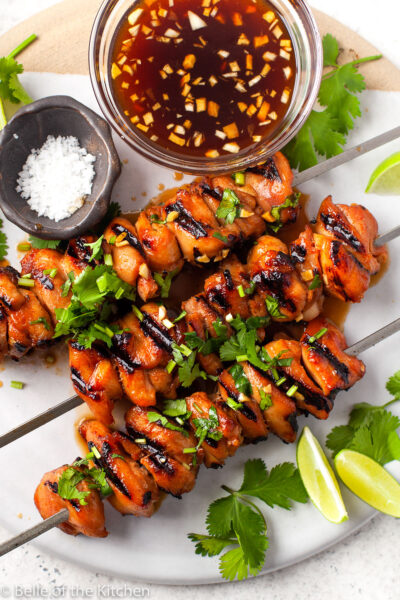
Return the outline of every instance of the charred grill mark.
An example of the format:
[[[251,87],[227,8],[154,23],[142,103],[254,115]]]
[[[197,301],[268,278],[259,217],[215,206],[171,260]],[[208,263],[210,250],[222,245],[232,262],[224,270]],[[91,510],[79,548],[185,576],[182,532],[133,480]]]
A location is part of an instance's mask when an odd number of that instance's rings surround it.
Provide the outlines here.
[[[71,366],[70,370],[71,374],[71,379],[74,386],[83,394],[90,398],[94,401],[98,402],[100,399],[97,393],[90,388],[83,379],[80,373],[75,367]]]
[[[83,345],[79,344],[77,340],[73,340],[70,342],[70,346],[74,349],[78,350],[79,351],[84,351],[85,349],[85,347]]]
[[[15,350],[18,350],[16,351],[22,354],[25,353],[28,348],[28,347],[24,345],[19,342],[15,342],[13,346]]]
[[[43,484],[46,485],[53,493],[58,494],[58,483],[56,482],[52,482],[48,480]]]
[[[95,261],[91,261],[91,257],[92,253],[90,249],[86,244],[85,239],[81,237],[77,237],[75,241],[77,247],[79,251],[77,254],[77,258],[85,262],[92,264]]]
[[[327,360],[332,366],[343,381],[347,386],[349,379],[349,371],[348,367],[344,363],[340,362],[338,358],[333,354],[329,348],[319,341],[315,340],[311,345],[309,341],[311,337],[306,333],[305,340],[309,347],[310,351],[314,351],[319,355]]]
[[[353,249],[359,252],[365,252],[365,248],[358,238],[348,229],[343,221],[339,218],[330,215],[325,213],[321,213],[320,217],[324,225],[327,230],[333,233],[338,237],[349,244]]]
[[[221,201],[222,200],[223,192],[220,188],[212,188],[209,184],[205,182],[201,182],[200,185],[201,192],[206,194],[219,201]]]
[[[245,172],[250,172],[256,174],[261,175],[268,180],[280,182],[282,181],[278,170],[272,157],[271,157],[263,164],[261,164],[254,167],[247,168]]]
[[[291,256],[292,260],[296,262],[301,264],[304,263],[307,253],[306,248],[301,245],[297,245],[293,244],[291,247]]]
[[[145,257],[144,251],[140,242],[136,236],[133,233],[123,226],[119,224],[115,224],[112,228],[113,233],[118,236],[124,233],[127,235],[123,238],[129,243],[130,246],[134,248],[144,257]]]
[[[223,380],[219,379],[219,384],[225,389],[231,399],[232,398],[237,402],[241,404],[241,407],[237,410],[244,416],[251,421],[256,422],[257,420],[256,414],[254,412],[248,405],[246,402],[241,403],[239,398],[240,398],[240,394],[236,388],[230,387],[226,384]],[[227,407],[228,406],[225,401],[224,403]]]
[[[171,353],[173,340],[169,334],[166,329],[162,328],[147,312],[143,312],[144,318],[140,323],[140,327],[145,335],[151,338],[158,347],[166,352]]]
[[[6,315],[1,306],[0,307],[0,322],[4,320],[5,318],[6,320]],[[1,301],[1,296],[0,299]]]
[[[143,506],[147,506],[150,502],[152,498],[152,494],[151,491],[146,491],[142,498],[142,502]]]
[[[307,404],[310,404],[320,410],[325,410],[329,413],[331,408],[326,397],[322,394],[318,394],[314,392],[309,389],[301,382],[295,379],[284,370],[277,368],[278,372],[280,376],[283,376],[287,379],[281,385],[280,387],[285,393],[294,385],[298,387],[298,392],[303,395]]]
[[[136,443],[135,439],[146,439],[146,444],[140,444],[140,448],[145,451],[157,469],[164,471],[169,476],[175,475],[175,470],[169,460],[169,458],[164,452],[162,447],[157,442],[150,440],[143,434],[134,429],[131,425],[127,424],[126,428],[129,438]]]
[[[279,301],[279,304],[283,307],[294,313],[296,312],[296,306],[292,299],[285,298],[284,288],[288,286],[289,282],[288,279],[289,279],[288,275],[278,271],[269,272],[263,271],[256,274],[253,278],[254,283],[265,289],[267,286],[269,294]]]
[[[5,306],[11,310],[12,310],[12,303],[8,296],[4,295],[0,295],[0,300]]]
[[[181,228],[185,230],[197,239],[208,236],[207,226],[196,220],[186,208],[182,205],[181,201],[177,200],[177,201],[170,205],[166,207],[166,212],[169,213],[175,211],[179,213],[179,217],[175,221]]]
[[[220,306],[224,311],[228,310],[230,305],[227,301],[224,290],[223,286],[219,284],[207,292],[207,300]]]
[[[68,499],[68,501],[73,507],[77,512],[80,512],[80,505],[78,501],[74,499]]]
[[[223,270],[223,274],[225,278],[228,290],[233,291],[235,286],[230,272],[228,269]]]
[[[121,479],[116,475],[116,468],[112,458],[112,451],[111,447],[107,441],[103,442],[100,451],[93,442],[89,441],[88,444],[89,451],[92,452],[94,447],[102,455],[98,459],[94,454],[93,460],[97,467],[105,471],[107,479],[125,496],[130,499],[132,499],[130,492]]]
[[[112,354],[119,364],[128,374],[132,374],[135,370],[141,366],[140,362],[133,361],[131,356],[127,348],[128,343],[132,337],[132,334],[128,332],[123,332],[123,333],[114,335],[112,339]]]
[[[287,418],[287,422],[289,423],[293,430],[293,431],[297,433],[298,429],[298,425],[296,413],[291,413]]]

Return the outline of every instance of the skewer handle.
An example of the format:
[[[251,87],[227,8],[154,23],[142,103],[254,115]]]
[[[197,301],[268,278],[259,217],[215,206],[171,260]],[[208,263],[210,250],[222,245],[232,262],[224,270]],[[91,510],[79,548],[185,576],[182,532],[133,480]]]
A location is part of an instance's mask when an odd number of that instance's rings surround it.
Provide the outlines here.
[[[400,126],[375,137],[363,143],[346,150],[340,154],[324,161],[310,168],[294,175],[293,185],[297,186],[343,164],[400,137]]]
[[[36,429],[75,408],[83,403],[83,400],[77,396],[74,396],[62,402],[31,419],[19,426],[0,436],[0,448],[1,448],[31,432]]]
[[[378,247],[382,246],[396,238],[400,236],[400,226],[397,226],[391,230],[381,235],[375,240],[374,245]]]
[[[364,338],[347,349],[346,348],[346,353],[355,356],[371,348],[380,342],[400,331],[400,318],[399,318],[385,326],[372,334]]]
[[[55,527],[68,519],[69,515],[68,509],[62,509],[62,510],[18,535],[0,544],[0,557],[10,552],[37,537]]]

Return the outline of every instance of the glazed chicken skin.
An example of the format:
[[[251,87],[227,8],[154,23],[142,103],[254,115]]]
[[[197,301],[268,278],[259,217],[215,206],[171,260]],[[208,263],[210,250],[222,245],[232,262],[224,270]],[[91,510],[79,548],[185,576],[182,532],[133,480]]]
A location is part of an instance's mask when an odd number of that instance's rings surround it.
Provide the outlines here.
[[[79,427],[79,431],[88,445],[89,451],[97,450],[93,460],[98,467],[105,470],[107,481],[114,493],[108,498],[114,508],[123,514],[130,514],[136,516],[150,517],[155,512],[159,496],[159,491],[153,479],[142,465],[127,454],[118,440],[108,428],[100,422],[95,420],[85,420]],[[100,457],[96,458],[99,453]]]
[[[68,510],[69,514],[68,520],[57,526],[67,534],[74,535],[82,534],[91,537],[106,537],[108,533],[105,528],[104,505],[97,490],[91,489],[86,480],[81,481],[77,486],[78,490],[82,492],[89,492],[85,499],[86,505],[81,505],[77,499],[65,500],[58,493],[58,484],[63,473],[69,468],[69,464],[63,466],[44,474],[34,494],[34,502],[43,519],[47,519],[65,508]]]
[[[19,273],[11,267],[0,268],[0,358],[8,354],[14,359],[18,359],[34,348],[49,342],[53,336],[54,332],[50,315],[37,298],[34,292],[29,288],[18,286]]]

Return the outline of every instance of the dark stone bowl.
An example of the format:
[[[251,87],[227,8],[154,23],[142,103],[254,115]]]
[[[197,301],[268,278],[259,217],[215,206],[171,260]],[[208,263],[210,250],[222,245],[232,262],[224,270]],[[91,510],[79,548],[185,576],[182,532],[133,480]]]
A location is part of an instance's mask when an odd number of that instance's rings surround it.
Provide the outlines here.
[[[0,207],[7,218],[29,234],[45,239],[69,239],[91,229],[102,220],[108,209],[112,189],[121,171],[120,161],[111,136],[111,130],[106,121],[84,105],[67,96],[52,96],[37,101],[20,109],[13,117],[0,134]],[[38,215],[16,191],[18,175],[26,161],[33,148],[41,148],[49,135],[58,136],[72,136],[78,138],[80,145],[97,158],[94,164],[95,172],[91,195],[85,199],[84,205],[70,217],[57,222]]]

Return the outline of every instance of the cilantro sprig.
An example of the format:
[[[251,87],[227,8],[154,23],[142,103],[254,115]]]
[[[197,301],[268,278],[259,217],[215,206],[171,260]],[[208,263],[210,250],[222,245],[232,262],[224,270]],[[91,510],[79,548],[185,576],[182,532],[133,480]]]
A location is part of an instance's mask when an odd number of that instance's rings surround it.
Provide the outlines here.
[[[233,224],[236,218],[240,216],[241,207],[239,198],[233,190],[228,188],[224,190],[221,202],[220,203],[216,212],[216,217],[224,220],[228,224]]]
[[[78,500],[81,505],[87,505],[86,497],[92,492],[79,490],[77,486],[81,481],[87,480],[89,489],[95,489],[99,491],[104,498],[108,496],[113,492],[107,482],[105,469],[96,467],[89,467],[89,462],[96,457],[94,451],[88,453],[84,459],[79,459],[75,462],[63,472],[58,482],[58,494],[61,498],[71,500]]]
[[[0,221],[0,260],[4,260],[6,258],[8,249],[8,243],[6,234],[2,231],[3,224],[3,220],[1,218]]]
[[[400,400],[400,371],[397,371],[388,381],[386,385],[387,390],[393,395],[392,399],[383,405],[377,406],[365,402],[356,404],[351,412],[348,424],[334,427],[326,439],[326,446],[332,451],[334,456],[343,449],[348,448],[366,455],[383,465],[393,460],[400,460],[400,438],[397,431],[400,426],[400,419],[387,410],[388,406]]]
[[[6,115],[5,106],[6,101],[12,104],[28,104],[32,102],[32,98],[27,93],[20,82],[18,77],[24,70],[22,65],[15,60],[15,57],[34,41],[38,38],[33,34],[25,40],[7,56],[0,58],[0,130],[6,126],[8,120]]]
[[[220,556],[219,566],[222,577],[231,581],[235,579],[242,580],[250,575],[256,575],[263,567],[269,543],[267,535],[267,523],[261,510],[254,500],[260,500],[271,507],[278,506],[289,511],[293,502],[307,503],[308,496],[296,467],[290,463],[281,463],[268,472],[262,459],[252,459],[245,462],[243,482],[239,490],[234,490],[224,485],[222,487],[229,495],[216,500],[209,506],[206,519],[207,535],[191,533],[187,536],[196,544],[196,553],[205,556]]]
[[[297,135],[293,138],[285,148],[284,152],[292,167],[304,170],[318,163],[318,155],[329,158],[342,152],[346,141],[346,135],[354,126],[354,120],[361,116],[360,101],[357,95],[365,89],[365,81],[363,76],[358,72],[357,68],[360,64],[379,59],[381,55],[370,56],[352,61],[343,65],[338,65],[339,49],[338,41],[330,34],[326,34],[323,39],[324,66],[330,68],[323,76],[318,97],[318,101],[322,110],[312,110],[308,119]]]
[[[271,214],[275,221],[271,223],[267,223],[269,228],[276,233],[282,228],[284,224],[281,219],[281,214],[284,209],[289,208],[295,208],[298,206],[301,195],[301,193],[293,193],[285,199],[285,201],[281,205],[275,206],[271,209]]]

